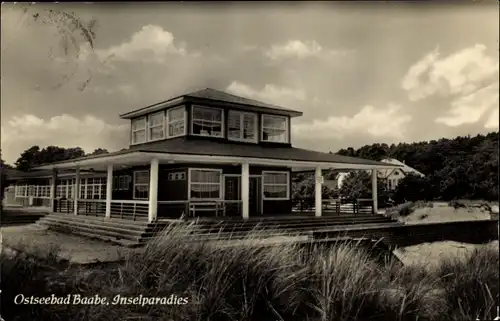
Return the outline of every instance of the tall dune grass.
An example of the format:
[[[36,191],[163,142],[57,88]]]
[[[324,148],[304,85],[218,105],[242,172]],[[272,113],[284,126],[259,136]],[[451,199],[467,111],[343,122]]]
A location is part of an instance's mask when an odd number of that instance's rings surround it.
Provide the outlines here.
[[[142,253],[130,254],[123,263],[105,269],[71,268],[55,271],[24,259],[2,256],[2,313],[6,320],[85,320],[96,321],[138,319],[143,320],[236,321],[355,321],[418,321],[471,320],[491,313],[494,300],[498,298],[498,253],[491,249],[478,250],[465,260],[445,261],[435,272],[415,267],[382,266],[371,259],[367,251],[349,243],[341,243],[329,248],[317,246],[303,247],[289,243],[278,246],[268,246],[262,240],[266,231],[255,230],[238,245],[224,246],[220,243],[193,242],[193,226],[168,228],[159,238],[148,245]],[[127,296],[168,297],[172,295],[189,298],[188,304],[175,306],[169,305],[97,305],[13,306],[12,299],[17,293],[28,293],[41,296],[53,293],[60,295],[80,293],[83,297],[97,294],[111,298],[116,295]]]

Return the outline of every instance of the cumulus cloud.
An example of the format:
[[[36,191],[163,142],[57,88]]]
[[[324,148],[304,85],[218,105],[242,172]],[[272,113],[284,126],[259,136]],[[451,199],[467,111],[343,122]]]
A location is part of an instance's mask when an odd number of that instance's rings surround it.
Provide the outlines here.
[[[134,62],[149,62],[164,63],[173,55],[184,56],[188,55],[184,42],[178,43],[175,39],[173,34],[159,26],[153,25],[146,25],[140,30],[132,34],[129,40],[121,44],[108,47],[109,48],[94,50],[101,61],[108,60]],[[88,59],[91,52],[86,48],[82,48],[81,52],[81,56],[84,60]],[[190,56],[198,56],[198,53],[191,53]]]
[[[464,95],[469,94],[483,86],[485,82],[489,82],[494,79],[498,79],[499,62],[497,58],[491,57],[486,54],[486,46],[479,44],[469,48],[466,48],[448,56],[441,58],[438,48],[424,57],[410,68],[408,72],[403,79],[402,84],[402,88],[408,92],[410,100],[415,101],[423,99],[435,94],[439,94],[444,96],[460,94]]]
[[[480,120],[483,115],[492,109],[498,113],[499,91],[499,82],[485,87],[468,95],[457,98],[451,104],[451,108],[445,116],[438,117],[435,121],[441,123],[454,127],[464,124],[468,124],[475,123]],[[492,126],[490,121],[489,125],[485,124],[485,127]]]
[[[376,109],[374,106],[369,105],[365,106],[357,113],[351,117],[345,116],[331,116],[324,120],[317,120],[307,123],[295,124],[292,130],[295,137],[312,137],[320,139],[331,138],[340,138],[361,133],[367,133],[374,137],[399,139],[403,138],[407,124],[411,121],[412,117],[401,113],[401,109],[400,105],[390,104],[385,108]]]
[[[434,120],[435,122],[454,127],[464,124],[472,124],[482,120],[487,113],[495,113],[491,110],[498,107],[499,96],[498,92],[499,88],[498,84],[499,64],[498,58],[486,54],[487,47],[481,44],[464,49],[445,57],[440,57],[439,48],[432,51],[411,67],[402,82],[402,88],[407,91],[411,101],[418,101],[436,95],[451,99],[449,110]],[[488,124],[484,124],[485,128],[489,128],[496,122],[487,120]]]
[[[290,58],[303,59],[308,57],[312,57],[327,58],[345,55],[351,51],[347,50],[331,50],[323,48],[322,46],[315,41],[310,41],[290,40],[285,43],[272,45],[269,49],[265,50],[265,55],[274,60],[285,59]]]
[[[21,116],[15,116],[8,120],[5,126],[2,126],[2,135],[1,139],[2,149],[2,156],[9,163],[13,163],[20,155],[24,150],[34,145],[38,145],[42,148],[50,145],[54,145],[62,147],[81,147],[87,152],[91,152],[96,148],[105,148],[110,150],[114,150],[126,147],[128,143],[128,125],[112,125],[107,123],[103,120],[90,115],[80,118],[65,114],[45,120],[29,113]]]

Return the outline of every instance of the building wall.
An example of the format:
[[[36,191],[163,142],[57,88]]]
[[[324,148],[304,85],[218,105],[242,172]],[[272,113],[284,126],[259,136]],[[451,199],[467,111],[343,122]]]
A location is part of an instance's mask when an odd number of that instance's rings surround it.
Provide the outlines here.
[[[158,191],[158,201],[180,201],[188,199],[188,189],[189,185],[188,176],[188,172],[189,168],[199,168],[222,169],[223,174],[241,174],[241,165],[217,165],[189,164],[185,163],[183,164],[160,164],[159,168]],[[291,200],[262,200],[262,210],[263,214],[287,214],[291,213]],[[291,197],[291,172],[289,168],[283,167],[272,167],[250,166],[250,175],[261,175],[263,171],[289,171],[289,194]],[[133,200],[133,183],[131,180],[129,189],[123,191],[113,190],[113,199],[120,200]],[[129,168],[113,172],[113,176],[118,177],[124,175],[128,175],[133,178],[133,172],[139,170],[149,170],[149,165]],[[183,172],[183,179],[169,180],[169,174],[177,174],[178,178]]]

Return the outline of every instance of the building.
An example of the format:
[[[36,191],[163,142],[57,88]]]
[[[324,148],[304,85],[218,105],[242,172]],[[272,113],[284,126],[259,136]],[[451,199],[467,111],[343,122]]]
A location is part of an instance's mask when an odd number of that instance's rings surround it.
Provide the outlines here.
[[[397,166],[391,169],[383,169],[377,171],[377,176],[379,180],[383,180],[386,184],[388,190],[395,190],[399,183],[403,178],[409,174],[418,175],[416,176],[424,177],[425,175],[415,169],[396,159],[390,158],[381,160],[381,162]],[[348,171],[339,172],[336,176],[337,186],[340,190],[343,184],[343,182],[350,172]]]
[[[387,158],[382,160],[381,162],[399,166],[401,167],[390,169],[386,169],[378,171],[378,177],[386,182],[387,190],[395,190],[399,183],[403,178],[409,174],[418,175],[416,176],[425,177],[425,175],[417,170],[396,159],[391,158]]]
[[[237,216],[247,219],[252,216],[273,215],[291,215],[291,172],[300,169],[314,170],[316,176],[315,203],[321,204],[322,171],[330,168],[350,170],[370,170],[375,183],[377,170],[391,170],[401,166],[381,162],[301,149],[292,146],[291,118],[302,116],[301,112],[237,96],[207,88],[122,114],[120,118],[130,120],[130,146],[126,149],[107,154],[95,155],[43,165],[15,181],[15,195],[19,198],[27,198],[48,200],[53,211],[77,215],[90,215],[116,218],[153,221],[170,218],[208,216]],[[377,194],[375,189],[373,201],[375,212],[377,207]],[[322,206],[316,206],[315,215],[321,216]]]

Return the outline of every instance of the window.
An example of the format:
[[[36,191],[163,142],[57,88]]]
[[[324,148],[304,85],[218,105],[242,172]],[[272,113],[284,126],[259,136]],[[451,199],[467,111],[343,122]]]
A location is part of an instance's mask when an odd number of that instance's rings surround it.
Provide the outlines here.
[[[16,185],[15,188],[15,196],[18,197],[26,197],[27,195],[28,186],[26,185]]]
[[[131,123],[132,137],[132,144],[137,144],[146,142],[146,117],[141,117],[143,118],[133,119]]]
[[[241,141],[257,142],[257,114],[239,112],[233,111],[229,111],[228,120],[228,139]]]
[[[189,199],[204,199],[208,200],[215,199],[221,199],[222,170],[214,169],[190,169],[189,175]]]
[[[149,171],[134,171],[133,184],[134,182],[133,197],[135,199],[148,199],[149,193]]]
[[[149,140],[152,141],[156,140],[163,139],[165,135],[164,127],[165,121],[164,116],[164,112],[162,111],[157,113],[149,115],[148,118],[148,126]]]
[[[281,200],[279,199],[285,200],[289,199],[289,172],[263,172],[263,185],[264,199]]]
[[[80,185],[80,199],[106,199],[106,177],[94,177],[92,178],[82,178]]]
[[[37,189],[37,193],[36,197],[41,198],[50,198],[50,194],[51,186],[49,185],[39,185]]]
[[[113,179],[113,190],[129,190],[129,186],[131,179],[130,175],[122,175],[118,176],[114,176]]]
[[[181,180],[185,180],[185,172],[172,172],[168,174],[168,180],[172,181]]]
[[[119,176],[118,185],[118,190],[129,190],[129,185],[131,181],[131,176],[127,175],[122,175],[124,176]]]
[[[196,106],[193,106],[192,113],[192,134],[194,135],[214,137],[222,137],[223,129],[223,113],[222,109],[216,108],[212,108]]]
[[[185,107],[183,105],[182,107],[174,108],[167,111],[167,136],[170,138],[185,135],[186,123]]]
[[[271,142],[288,143],[288,118],[284,116],[267,115],[263,114],[262,117],[262,141]]]

